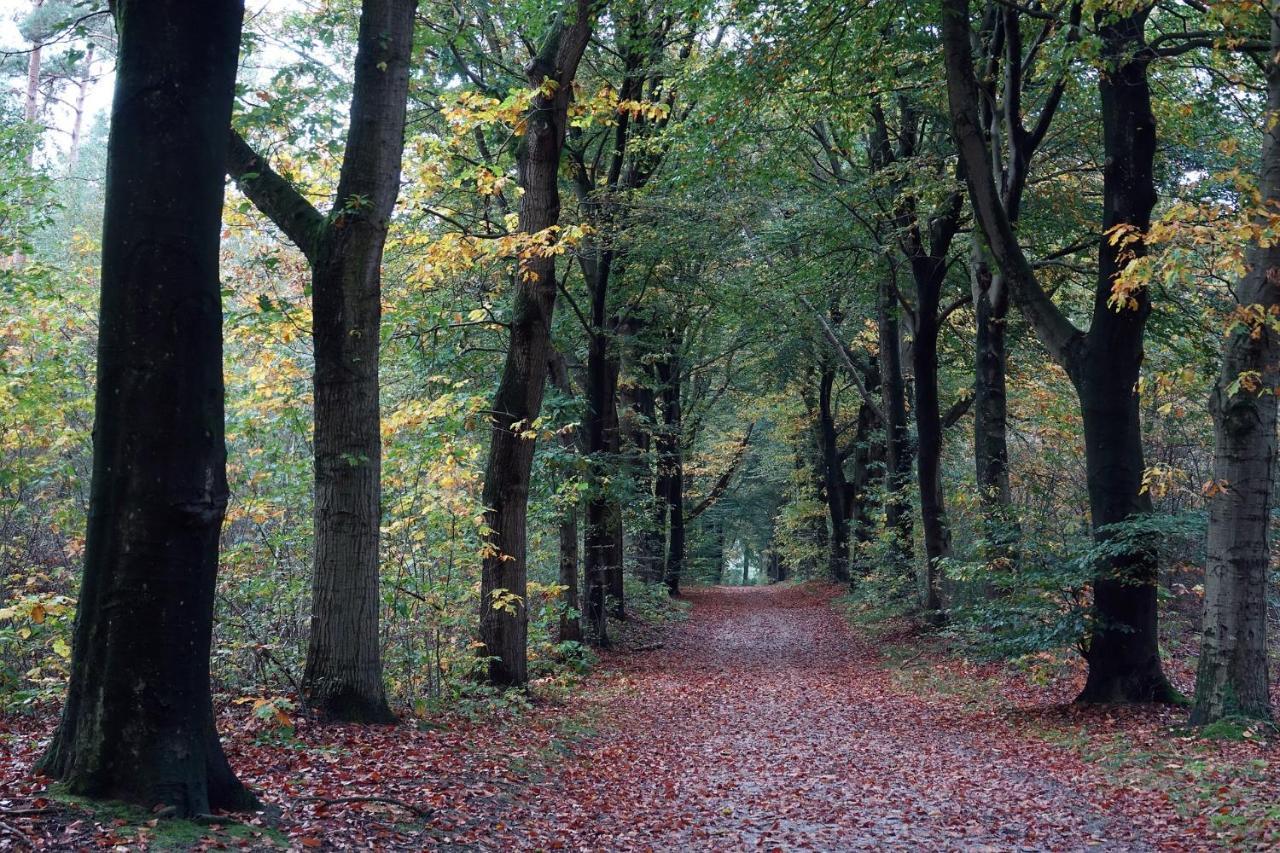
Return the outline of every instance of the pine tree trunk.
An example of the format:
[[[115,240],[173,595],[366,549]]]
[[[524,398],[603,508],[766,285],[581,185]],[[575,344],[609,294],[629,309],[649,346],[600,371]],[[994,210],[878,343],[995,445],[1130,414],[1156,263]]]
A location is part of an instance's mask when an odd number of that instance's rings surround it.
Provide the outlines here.
[[[1249,269],[1235,292],[1242,309],[1259,311],[1250,327],[1235,325],[1224,343],[1220,376],[1209,401],[1215,429],[1214,492],[1208,501],[1210,514],[1203,634],[1191,722],[1199,725],[1234,716],[1272,719],[1267,641],[1267,593],[1271,553],[1269,535],[1273,484],[1275,476],[1277,404],[1273,390],[1280,385],[1280,346],[1270,322],[1280,301],[1280,248],[1273,244],[1263,248],[1255,245],[1248,256]],[[1259,190],[1268,215],[1273,215],[1280,202],[1280,66],[1280,1],[1270,3],[1272,48],[1267,68],[1268,93]],[[1266,228],[1265,217],[1259,217],[1259,227]]]
[[[526,530],[528,492],[535,442],[522,436],[540,412],[551,346],[550,333],[556,290],[555,255],[537,253],[521,259],[513,284],[515,292],[506,362],[492,407],[490,448],[482,494],[487,529],[481,576],[479,632],[483,655],[489,659],[488,682],[502,686],[522,686],[527,683]],[[592,28],[590,0],[577,0],[572,19],[559,18],[534,60],[525,69],[530,86],[540,89],[527,113],[525,132],[518,149],[518,181],[524,190],[519,211],[519,231],[534,235],[558,224],[560,209],[558,177],[574,77]],[[542,87],[546,78],[557,84],[551,92]]]
[[[113,5],[121,34],[108,154],[92,484],[83,581],[76,620],[69,691],[59,727],[39,767],[74,794],[124,800],[146,807],[171,806],[182,816],[253,807],[254,799],[234,776],[217,738],[210,691],[209,664],[219,536],[228,497],[225,466],[219,249],[226,134],[231,112],[244,3],[231,0],[195,5],[177,0],[119,0]]]

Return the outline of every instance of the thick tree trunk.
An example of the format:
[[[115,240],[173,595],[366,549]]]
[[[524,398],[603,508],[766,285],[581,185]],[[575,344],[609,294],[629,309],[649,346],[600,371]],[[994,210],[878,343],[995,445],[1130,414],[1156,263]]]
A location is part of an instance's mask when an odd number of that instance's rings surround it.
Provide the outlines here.
[[[1267,642],[1267,587],[1271,556],[1269,534],[1276,454],[1277,402],[1273,389],[1280,385],[1280,347],[1269,321],[1280,301],[1280,249],[1274,243],[1264,248],[1255,245],[1250,253],[1248,271],[1235,293],[1243,312],[1257,312],[1250,323],[1234,326],[1224,343],[1221,372],[1210,399],[1215,433],[1214,492],[1209,501],[1210,514],[1203,633],[1192,722],[1200,725],[1233,716],[1272,719]],[[1280,203],[1280,123],[1280,2],[1270,3],[1272,49],[1267,68],[1268,94],[1259,188],[1266,210],[1258,218],[1261,229]]]
[[[555,255],[538,253],[522,258],[513,282],[515,292],[506,362],[492,408],[490,448],[482,497],[488,530],[482,567],[479,630],[482,652],[489,660],[487,679],[495,685],[523,686],[527,681],[526,535],[527,501],[535,442],[522,436],[540,411],[550,346],[550,328],[556,290]],[[524,137],[518,151],[519,185],[524,189],[519,214],[519,231],[534,235],[558,224],[560,209],[558,176],[574,76],[591,31],[590,0],[577,0],[570,20],[561,18],[525,72],[531,86],[540,89],[528,111]],[[542,87],[546,78],[557,84],[551,92]]]
[[[882,409],[885,415],[886,455],[885,477],[886,525],[892,536],[890,560],[895,570],[904,573],[910,572],[913,556],[913,529],[910,498],[908,493],[911,467],[911,449],[906,407],[906,387],[901,360],[901,341],[894,294],[885,280],[878,291],[877,308]]]
[[[846,583],[850,580],[849,563],[849,513],[846,506],[848,494],[833,411],[832,393],[835,374],[835,370],[828,360],[824,360],[819,389],[819,442],[824,474],[825,495],[831,526],[829,545],[828,567],[831,578],[840,583]]]
[[[1102,541],[1112,536],[1107,525],[1132,520],[1151,509],[1149,497],[1138,494],[1144,468],[1136,384],[1142,357],[1142,337],[1150,308],[1147,288],[1140,288],[1116,311],[1109,305],[1116,276],[1131,260],[1145,253],[1144,237],[1155,201],[1153,164],[1157,135],[1150,100],[1144,32],[1150,5],[1120,17],[1103,10],[1096,19],[1105,69],[1098,75],[1104,142],[1104,212],[1098,278],[1090,330],[1086,335],[1077,330],[1042,289],[1014,233],[996,186],[978,115],[980,99],[972,62],[968,0],[943,0],[941,28],[946,60],[950,111],[976,217],[1017,304],[1053,358],[1066,368],[1080,397],[1085,432],[1087,476],[1094,533]],[[1156,593],[1157,565],[1154,543],[1135,543],[1131,550],[1097,566],[1088,653],[1089,676],[1080,701],[1167,701],[1177,697],[1161,671],[1158,651]]]
[[[1156,199],[1154,172],[1156,129],[1152,111],[1143,34],[1149,8],[1108,22],[1099,27],[1108,73],[1099,75],[1105,161],[1103,229],[1092,325],[1069,370],[1079,393],[1085,434],[1087,477],[1093,527],[1100,541],[1111,538],[1106,526],[1133,520],[1151,512],[1150,495],[1140,494],[1144,464],[1137,385],[1143,354],[1143,334],[1150,306],[1146,287],[1134,296],[1136,304],[1113,309],[1110,304],[1114,281],[1129,263],[1146,253],[1144,240]],[[1164,702],[1177,697],[1160,668],[1157,625],[1158,560],[1156,542],[1148,542],[1101,565],[1095,577],[1092,623],[1087,654],[1089,674],[1080,702]],[[1126,229],[1127,240],[1117,240],[1117,228]]]
[[[236,0],[194,5],[178,0],[118,0],[113,7],[121,28],[108,158],[92,483],[83,581],[76,620],[69,691],[59,727],[39,767],[78,795],[125,800],[146,807],[171,806],[182,816],[253,807],[254,799],[235,778],[217,738],[210,692],[209,661],[219,537],[228,495],[225,475],[219,250],[227,125],[231,114],[243,5]]]

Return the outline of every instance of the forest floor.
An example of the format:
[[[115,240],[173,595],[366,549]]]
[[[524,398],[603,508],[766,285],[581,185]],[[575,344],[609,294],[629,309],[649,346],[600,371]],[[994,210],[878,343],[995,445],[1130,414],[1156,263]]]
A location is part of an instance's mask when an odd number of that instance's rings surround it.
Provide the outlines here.
[[[264,739],[243,727],[244,710],[228,707],[219,721],[232,763],[269,806],[264,814],[194,824],[150,819],[146,813],[95,810],[48,794],[28,770],[52,721],[29,718],[0,720],[0,848],[169,848],[666,850],[949,849],[978,850],[1140,850],[1261,849],[1280,844],[1280,748],[1259,731],[1239,730],[1234,740],[1204,740],[1182,730],[1185,710],[1069,707],[1072,675],[1040,687],[1004,665],[966,663],[905,632],[872,634],[851,627],[834,602],[839,590],[816,585],[692,590],[692,614],[643,651],[611,654],[582,688],[518,713],[393,727],[324,726],[302,722],[288,741]]]

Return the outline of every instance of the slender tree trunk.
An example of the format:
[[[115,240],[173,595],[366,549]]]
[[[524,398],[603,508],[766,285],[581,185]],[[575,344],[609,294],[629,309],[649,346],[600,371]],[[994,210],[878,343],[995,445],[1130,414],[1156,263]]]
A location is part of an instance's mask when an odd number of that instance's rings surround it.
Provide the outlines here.
[[[90,43],[82,60],[84,70],[77,82],[77,89],[73,109],[73,122],[70,135],[67,172],[73,174],[79,161],[86,95],[93,75],[93,68],[95,45]]]
[[[526,533],[527,503],[534,442],[521,436],[540,411],[550,346],[550,327],[556,292],[555,255],[538,253],[522,258],[513,284],[515,289],[507,357],[492,409],[491,442],[482,497],[488,531],[482,568],[479,631],[484,653],[489,659],[488,680],[495,685],[523,686],[527,681]],[[518,150],[519,185],[523,188],[518,224],[521,234],[536,234],[558,224],[560,209],[558,176],[574,77],[592,27],[590,0],[576,0],[571,19],[561,18],[526,71],[530,86],[539,89],[528,112],[524,136]],[[542,86],[547,78],[557,83],[552,92]]]
[[[651,501],[654,494],[653,453],[653,433],[656,414],[651,365],[635,364],[638,376],[633,376],[620,393],[619,405],[625,417],[622,430],[627,440],[626,452],[630,462],[629,467],[637,493],[646,502]],[[665,538],[662,526],[665,516],[656,506],[643,504],[639,514],[644,520],[630,533],[637,576],[646,583],[662,582],[662,554]]]
[[[558,582],[564,589],[561,597],[562,611],[558,626],[558,641],[563,642],[580,642],[584,639],[580,615],[581,605],[578,577],[579,569],[579,540],[578,525],[579,503],[576,499],[564,508],[559,527],[559,563]],[[567,397],[572,396],[572,389],[564,357],[556,351],[548,363],[548,375],[550,383]],[[566,452],[576,454],[580,452],[580,439],[579,430],[561,432],[561,443]]]
[[[901,339],[893,293],[886,280],[880,287],[877,302],[882,408],[886,418],[886,458],[885,475],[886,525],[892,536],[893,545],[890,559],[896,571],[909,572],[913,556],[913,530],[908,486],[911,466],[911,451],[906,406],[906,386],[901,361]]]
[[[856,553],[851,559],[851,575],[855,569],[862,574],[866,567],[862,557],[864,547],[873,541],[874,533],[871,512],[871,492],[873,461],[872,434],[876,421],[872,408],[864,403],[859,408],[852,456],[853,460],[851,477],[849,482],[847,503],[849,507],[851,530]]]
[[[846,583],[850,580],[849,565],[849,514],[846,507],[847,489],[833,411],[832,393],[835,374],[834,366],[824,359],[819,388],[819,443],[823,463],[825,494],[831,526],[828,565],[831,578],[840,583]]]
[[[1280,248],[1273,243],[1264,248],[1256,245],[1250,251],[1248,271],[1235,292],[1243,315],[1256,314],[1247,324],[1234,324],[1224,343],[1221,372],[1210,399],[1215,433],[1214,492],[1209,501],[1210,516],[1203,633],[1192,722],[1200,725],[1233,716],[1272,719],[1267,641],[1267,592],[1271,553],[1269,531],[1276,456],[1277,402],[1273,389],[1280,385],[1280,347],[1270,320],[1280,303]],[[1270,4],[1272,48],[1267,66],[1268,93],[1259,188],[1265,211],[1258,218],[1262,230],[1280,203],[1280,67],[1280,1]]]
[[[914,412],[917,425],[917,468],[926,563],[924,610],[939,619],[942,611],[941,586],[941,561],[950,556],[951,538],[946,516],[941,476],[941,459],[943,439],[938,382],[937,342],[939,330],[937,322],[937,293],[940,282],[936,282],[928,289],[930,294],[921,293],[917,307],[914,336],[916,404]]]
[[[225,129],[230,122],[243,6],[235,0],[194,5],[178,0],[119,0],[113,6],[121,32],[108,158],[92,483],[83,581],[76,619],[69,690],[62,719],[39,768],[76,794],[173,808],[183,816],[253,807],[255,800],[234,776],[217,738],[210,691],[209,664],[219,536],[226,506],[219,246],[225,159]]]
[[[589,336],[587,364],[587,410],[585,420],[587,451],[593,479],[592,491],[587,503],[585,537],[586,619],[588,634],[593,642],[602,646],[608,644],[607,625],[608,603],[614,564],[621,556],[614,548],[614,511],[616,500],[605,491],[616,455],[611,452],[616,430],[609,428],[616,419],[610,417],[610,410],[616,411],[616,374],[609,355],[609,337],[605,327],[604,282],[596,281],[592,287],[593,305],[593,328]]]
[[[982,250],[975,245],[971,261],[971,272],[975,318],[974,454],[976,479],[983,516],[983,555],[989,565],[1001,560],[1005,566],[1016,560],[1020,531],[1012,506],[1007,445],[1006,334],[1008,303],[1008,290],[1002,274],[993,271]]]
[[[682,368],[677,350],[678,340],[673,335],[667,357],[656,365],[662,389],[663,415],[663,430],[659,437],[659,451],[658,460],[669,526],[668,547],[663,579],[671,595],[679,595],[685,559],[685,523],[683,499],[683,465],[681,400],[682,392]]]
[[[579,606],[578,569],[578,508],[574,506],[565,510],[559,526],[559,570],[558,583],[565,588],[562,597],[565,608],[558,625],[558,641],[563,642],[581,642],[583,638],[582,624],[578,614]]]

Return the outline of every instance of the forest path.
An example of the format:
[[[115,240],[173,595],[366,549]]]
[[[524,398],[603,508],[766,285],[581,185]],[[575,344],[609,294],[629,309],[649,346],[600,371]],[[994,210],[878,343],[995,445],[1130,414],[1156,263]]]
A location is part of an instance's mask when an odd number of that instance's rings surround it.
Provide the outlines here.
[[[784,586],[763,588],[713,588],[692,592],[692,616],[656,651],[624,658],[603,699],[598,733],[546,777],[521,792],[483,846],[525,849],[787,850],[906,849],[1074,850],[1089,847],[1132,850],[1197,848],[1169,807],[1155,796],[1130,789],[1111,789],[1098,773],[1066,750],[1017,734],[998,713],[977,711],[952,697],[911,695],[898,686],[873,648],[846,626],[821,588]]]

